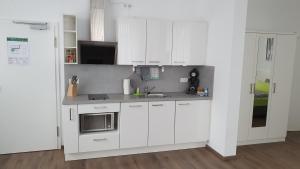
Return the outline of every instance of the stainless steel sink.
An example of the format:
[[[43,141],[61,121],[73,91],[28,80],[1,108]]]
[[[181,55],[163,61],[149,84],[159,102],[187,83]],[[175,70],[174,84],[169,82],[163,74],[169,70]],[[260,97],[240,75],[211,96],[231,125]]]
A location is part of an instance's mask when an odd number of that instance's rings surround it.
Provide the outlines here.
[[[163,93],[151,93],[146,95],[143,97],[150,98],[162,98],[169,97],[169,96]]]

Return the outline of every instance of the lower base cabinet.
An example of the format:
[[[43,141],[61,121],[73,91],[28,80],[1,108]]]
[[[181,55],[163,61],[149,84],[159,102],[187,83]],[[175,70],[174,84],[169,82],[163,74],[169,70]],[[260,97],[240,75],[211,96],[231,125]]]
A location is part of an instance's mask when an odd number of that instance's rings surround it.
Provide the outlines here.
[[[80,127],[79,120],[78,105],[63,106],[62,122],[63,124],[64,150],[65,154],[73,154],[89,152],[112,150],[135,148],[143,148],[153,146],[157,146],[177,144],[204,142],[208,140],[209,136],[210,112],[210,106],[211,102],[208,100],[195,100],[191,101],[169,101],[143,102],[121,103],[121,108],[119,114],[119,119],[118,130],[114,131],[89,133],[80,134]],[[93,107],[96,105],[90,105]]]
[[[67,106],[63,106],[62,109],[62,130],[63,134],[64,150],[65,154],[72,153],[78,153],[78,146],[79,126],[79,116],[77,112],[77,105],[71,105]]]
[[[79,136],[79,152],[90,152],[97,151],[110,150],[119,149],[119,132],[109,132],[107,133],[103,132],[105,133],[89,134],[84,134]]]
[[[210,114],[210,110],[211,106],[210,101],[204,100],[195,101],[176,101],[176,105],[175,128],[175,144],[185,143],[200,142],[207,141],[209,137]]]
[[[148,102],[137,102],[133,103],[122,103],[121,105],[120,120],[120,148],[126,148],[143,147],[147,146],[148,140]]]
[[[175,105],[175,101],[162,101],[160,102],[149,102],[149,131],[148,146],[167,145],[174,144],[174,131]]]

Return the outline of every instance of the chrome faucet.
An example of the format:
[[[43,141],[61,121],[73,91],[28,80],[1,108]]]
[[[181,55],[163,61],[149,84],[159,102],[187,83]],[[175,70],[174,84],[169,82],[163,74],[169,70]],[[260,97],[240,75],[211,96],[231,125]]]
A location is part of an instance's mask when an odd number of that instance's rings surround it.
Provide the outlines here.
[[[155,90],[155,86],[154,86],[150,88],[148,87],[150,86],[146,86],[144,89],[144,93],[145,95],[149,95],[154,88]]]

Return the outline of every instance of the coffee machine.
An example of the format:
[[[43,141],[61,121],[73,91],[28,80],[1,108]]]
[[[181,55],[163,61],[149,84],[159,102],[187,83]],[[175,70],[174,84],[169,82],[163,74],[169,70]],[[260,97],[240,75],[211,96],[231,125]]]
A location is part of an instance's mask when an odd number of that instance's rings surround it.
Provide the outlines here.
[[[199,71],[195,68],[191,70],[189,74],[189,76],[190,76],[188,81],[189,85],[188,89],[187,90],[187,94],[197,94],[197,89],[199,85]]]

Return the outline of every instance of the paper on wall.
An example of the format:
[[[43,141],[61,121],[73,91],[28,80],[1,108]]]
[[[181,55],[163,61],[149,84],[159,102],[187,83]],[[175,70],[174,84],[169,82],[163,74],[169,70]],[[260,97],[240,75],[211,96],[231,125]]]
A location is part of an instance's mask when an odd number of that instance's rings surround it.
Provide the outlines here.
[[[29,53],[29,49],[28,38],[9,37],[7,37],[7,46],[8,60],[8,64],[27,65],[29,64],[30,57]]]

